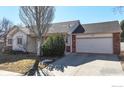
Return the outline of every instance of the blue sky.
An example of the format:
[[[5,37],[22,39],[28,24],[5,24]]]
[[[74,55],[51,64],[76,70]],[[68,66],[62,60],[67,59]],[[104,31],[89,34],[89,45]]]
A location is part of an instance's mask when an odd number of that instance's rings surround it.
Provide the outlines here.
[[[120,13],[116,14],[118,13],[115,14],[113,11],[115,7],[110,6],[112,7],[107,6],[109,7],[104,6],[100,7],[88,7],[72,6],[74,7],[70,6],[56,6],[58,7],[54,7],[56,8],[54,21],[52,22],[60,22],[67,21],[76,20],[80,20],[82,24],[91,23],[102,22],[107,21],[118,20],[120,21],[124,19],[124,14],[118,14]],[[15,24],[21,23],[21,22],[18,15],[19,13],[19,7],[13,6],[1,6],[0,9],[0,19],[4,17],[5,17],[10,20]]]

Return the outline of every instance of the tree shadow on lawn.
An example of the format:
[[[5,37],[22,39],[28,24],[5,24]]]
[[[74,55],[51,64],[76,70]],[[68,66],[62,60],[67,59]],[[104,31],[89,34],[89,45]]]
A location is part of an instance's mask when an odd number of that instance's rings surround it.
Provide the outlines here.
[[[5,63],[9,63],[16,62],[20,60],[27,59],[33,59],[31,60],[36,59],[36,55],[32,54],[19,54],[13,55],[15,54],[0,54],[0,64]]]
[[[64,72],[64,69],[67,68],[68,68],[68,66],[76,67],[77,66],[91,62],[95,61],[96,60],[102,60],[113,61],[118,62],[119,60],[118,56],[117,55],[107,54],[71,54],[69,55],[68,55],[64,57],[49,65],[48,65],[46,69],[50,70],[51,71],[55,70],[59,71]]]

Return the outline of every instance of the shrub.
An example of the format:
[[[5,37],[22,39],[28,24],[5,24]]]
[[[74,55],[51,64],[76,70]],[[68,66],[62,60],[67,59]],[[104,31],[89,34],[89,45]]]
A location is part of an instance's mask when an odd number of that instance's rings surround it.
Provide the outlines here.
[[[42,48],[43,52],[43,56],[60,56],[64,55],[65,47],[65,45],[64,36],[60,34],[56,34],[49,36],[44,43]]]

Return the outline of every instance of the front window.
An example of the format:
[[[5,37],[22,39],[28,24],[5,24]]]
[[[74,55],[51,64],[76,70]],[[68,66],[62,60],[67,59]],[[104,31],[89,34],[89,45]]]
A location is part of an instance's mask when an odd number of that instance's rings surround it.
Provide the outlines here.
[[[22,44],[22,38],[18,37],[20,38],[17,38],[17,44],[23,45]]]
[[[12,44],[12,39],[8,39],[8,44]]]

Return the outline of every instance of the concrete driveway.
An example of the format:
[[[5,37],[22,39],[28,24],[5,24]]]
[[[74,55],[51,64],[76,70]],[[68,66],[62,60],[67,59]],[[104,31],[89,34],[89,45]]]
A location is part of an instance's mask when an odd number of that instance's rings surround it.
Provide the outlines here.
[[[93,76],[91,75],[103,76],[120,75],[124,75],[124,71],[123,73],[122,68],[119,60],[117,56],[115,55],[96,54],[72,54],[68,55],[60,59],[52,64],[50,64],[47,68],[43,69],[43,71],[50,75],[61,76]]]

